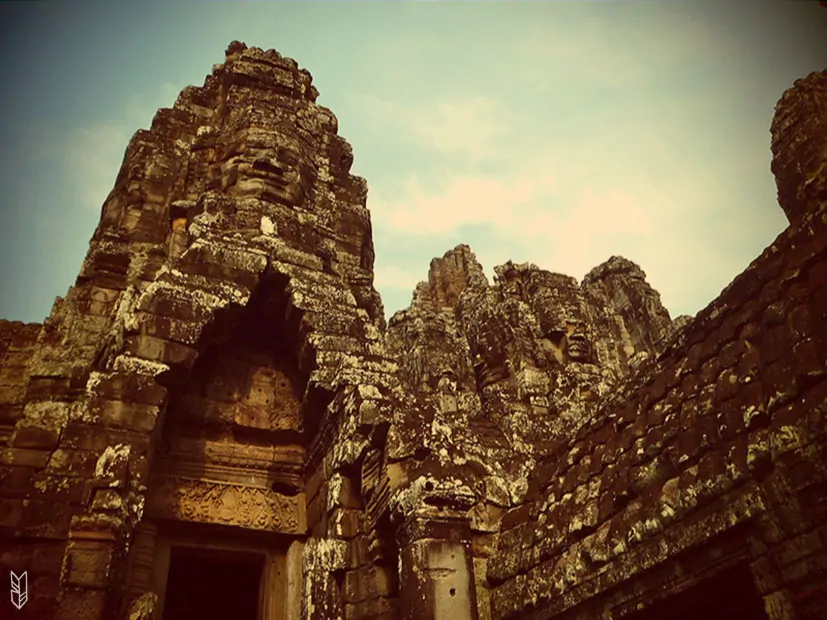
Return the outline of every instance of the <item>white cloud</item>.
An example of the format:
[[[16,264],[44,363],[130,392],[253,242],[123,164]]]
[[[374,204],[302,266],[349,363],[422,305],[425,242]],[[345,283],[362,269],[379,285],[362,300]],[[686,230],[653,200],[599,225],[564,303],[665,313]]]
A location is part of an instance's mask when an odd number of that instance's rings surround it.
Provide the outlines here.
[[[470,224],[486,224],[503,229],[513,229],[523,224],[526,212],[531,210],[532,205],[550,197],[555,184],[552,176],[522,174],[512,177],[457,176],[451,179],[444,188],[434,191],[427,190],[417,175],[412,173],[400,188],[396,188],[386,193],[395,197],[384,202],[379,189],[373,200],[375,224],[378,228],[412,235],[448,232]]]
[[[180,87],[170,83],[165,83],[150,97],[130,96],[118,114],[97,124],[78,127],[57,134],[58,138],[42,145],[41,156],[58,156],[62,161],[68,187],[73,188],[76,198],[84,208],[99,210],[113,186],[122,162],[126,148],[131,137],[137,130],[149,128],[155,113],[160,107],[173,107]]]
[[[650,206],[637,199],[626,190],[613,187],[600,187],[586,186],[579,189],[579,194],[575,200],[569,202],[564,208],[551,210],[545,205],[535,205],[520,223],[517,232],[523,235],[533,236],[540,235],[554,240],[559,245],[579,244],[582,238],[594,240],[620,235],[645,235],[652,232],[653,213]]]
[[[419,281],[424,279],[425,270],[421,269],[417,272],[389,262],[390,261],[384,261],[375,265],[374,276],[374,283],[377,288],[386,289],[401,289],[407,292],[412,291]]]
[[[378,122],[389,126],[420,146],[431,149],[442,155],[459,155],[473,162],[492,158],[503,137],[509,134],[507,111],[500,103],[491,98],[471,95],[412,105],[378,97],[370,94],[347,93],[348,97]]]
[[[438,178],[411,172],[402,182],[377,180],[372,186],[369,202],[377,234],[408,239],[438,235],[453,239],[474,227],[486,230],[482,247],[470,243],[487,272],[509,259],[534,262],[543,268],[580,277],[615,253],[639,263],[673,314],[694,313],[714,297],[751,259],[725,243],[717,243],[710,235],[710,225],[739,234],[734,223],[745,217],[742,196],[731,186],[722,186],[720,170],[688,163],[681,155],[681,143],[670,144],[656,123],[642,130],[631,124],[608,138],[564,146],[503,126],[502,148],[492,152],[493,167],[468,166],[471,153],[455,149],[449,153],[434,139],[427,140],[415,126],[407,125],[410,135],[419,137],[424,160],[444,165]],[[418,279],[395,261],[393,254],[383,254],[376,267],[387,273],[408,273],[406,278],[377,275],[377,287],[389,289],[407,282],[412,289]],[[396,104],[397,118],[417,118],[419,112]],[[424,275],[430,257],[423,256],[421,268]]]
[[[61,150],[67,176],[75,190],[84,207],[98,210],[114,184],[129,138],[122,124],[105,123],[100,125],[77,128],[68,135]]]
[[[643,199],[619,188],[591,186],[571,188],[564,192],[550,179],[527,172],[498,178],[480,177],[459,177],[442,189],[429,192],[414,178],[399,189],[394,202],[371,201],[375,229],[398,235],[427,235],[451,233],[464,226],[487,226],[500,247],[514,254],[515,248],[527,255],[496,258],[501,263],[508,258],[538,262],[541,266],[556,269],[563,263],[575,273],[582,272],[608,257],[606,253],[615,239],[641,239],[652,234],[658,218],[652,206]],[[543,261],[536,256],[542,254]]]
[[[569,81],[568,88],[573,76],[578,83],[605,86],[624,86],[643,83],[651,73],[646,63],[630,47],[611,42],[607,37],[595,32],[579,32],[573,36],[549,36],[548,32],[536,31],[527,33],[514,50],[520,57],[531,58],[533,62],[515,67],[516,76],[523,80],[532,82],[532,91],[561,87],[562,82]]]

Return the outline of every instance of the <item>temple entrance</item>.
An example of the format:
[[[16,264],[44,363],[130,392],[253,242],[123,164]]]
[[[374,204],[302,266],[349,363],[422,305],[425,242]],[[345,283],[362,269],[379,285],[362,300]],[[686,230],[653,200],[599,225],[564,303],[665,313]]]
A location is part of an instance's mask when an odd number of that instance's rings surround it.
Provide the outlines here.
[[[233,551],[192,547],[173,546],[170,550],[170,560],[163,616],[163,620],[188,620],[197,618],[201,620],[223,620],[229,618],[236,620],[259,620],[261,616],[261,587],[265,556],[251,552]]]
[[[640,612],[623,617],[629,620],[696,620],[700,618],[707,620],[730,620],[736,618],[740,620],[768,620],[761,597],[757,591],[748,568],[738,567],[705,580],[686,590],[654,604]]]

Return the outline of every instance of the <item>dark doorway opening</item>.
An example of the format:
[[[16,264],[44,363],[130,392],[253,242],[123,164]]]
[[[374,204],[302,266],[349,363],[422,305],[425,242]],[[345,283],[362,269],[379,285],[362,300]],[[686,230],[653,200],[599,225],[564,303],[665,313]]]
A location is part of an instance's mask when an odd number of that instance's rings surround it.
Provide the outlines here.
[[[639,612],[624,616],[624,620],[734,620],[768,620],[761,597],[756,590],[752,577],[747,567],[739,567],[706,579],[684,591],[657,602]]]
[[[258,620],[260,582],[264,560],[263,555],[251,553],[172,546],[168,578],[162,620],[188,620],[192,619],[207,620]]]

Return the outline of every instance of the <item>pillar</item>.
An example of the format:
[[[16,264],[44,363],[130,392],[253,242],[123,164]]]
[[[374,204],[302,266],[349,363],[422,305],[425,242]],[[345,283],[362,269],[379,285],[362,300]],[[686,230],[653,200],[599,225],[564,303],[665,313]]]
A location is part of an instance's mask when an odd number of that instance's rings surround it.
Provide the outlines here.
[[[400,598],[402,618],[406,620],[478,620],[469,521],[462,519],[433,519],[412,517],[400,527],[398,534],[400,551]]]
[[[131,554],[130,578],[127,595],[130,601],[136,599],[145,592],[153,590],[154,580],[154,572],[157,532],[157,527],[153,522],[144,521],[137,525],[132,545]]]

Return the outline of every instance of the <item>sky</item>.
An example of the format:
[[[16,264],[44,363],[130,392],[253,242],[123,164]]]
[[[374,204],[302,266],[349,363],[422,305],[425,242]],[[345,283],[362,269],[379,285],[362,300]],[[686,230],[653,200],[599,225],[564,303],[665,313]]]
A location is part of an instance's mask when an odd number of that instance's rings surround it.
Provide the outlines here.
[[[367,178],[376,250],[375,281],[388,315],[409,305],[414,284],[426,278],[430,260],[461,243],[470,244],[491,279],[494,266],[511,259],[580,278],[614,254],[639,263],[672,315],[694,314],[713,300],[786,226],[770,170],[770,124],[777,99],[799,77],[827,67],[827,10],[812,2],[604,1],[584,2],[55,2],[0,4],[0,62],[5,94],[0,99],[0,318],[39,323],[73,283],[133,132],[148,127],[157,108],[171,107],[183,86],[201,85],[232,39],[281,52],[312,72],[320,103],[336,112],[340,134],[354,146],[353,173]]]

